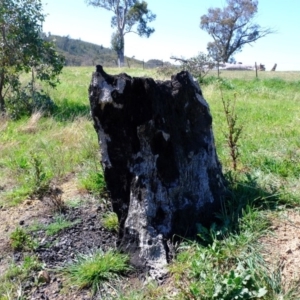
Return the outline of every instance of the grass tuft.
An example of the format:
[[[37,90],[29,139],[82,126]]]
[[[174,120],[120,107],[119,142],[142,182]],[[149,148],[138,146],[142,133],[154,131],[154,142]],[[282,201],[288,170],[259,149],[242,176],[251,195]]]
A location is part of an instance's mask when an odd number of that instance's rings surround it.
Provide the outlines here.
[[[77,286],[80,289],[87,288],[91,287],[94,294],[99,290],[100,285],[108,281],[112,280],[125,272],[130,270],[128,263],[129,259],[127,255],[124,255],[112,250],[105,252],[98,250],[96,252],[88,254],[82,254],[78,255],[74,262],[68,265],[63,271],[63,272],[69,281],[71,285]]]
[[[119,228],[119,223],[117,214],[113,212],[112,212],[105,214],[102,218],[102,223],[103,227],[111,231],[117,232]]]
[[[10,235],[10,241],[11,247],[15,250],[21,251],[22,250],[30,250],[34,249],[37,245],[36,244],[27,232],[23,229],[19,227],[17,227]]]

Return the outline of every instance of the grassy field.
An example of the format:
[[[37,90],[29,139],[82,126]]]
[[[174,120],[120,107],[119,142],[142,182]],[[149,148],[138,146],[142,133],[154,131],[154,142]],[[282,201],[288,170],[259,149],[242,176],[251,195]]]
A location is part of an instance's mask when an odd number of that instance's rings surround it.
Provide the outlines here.
[[[208,229],[199,225],[199,241],[185,243],[179,247],[177,258],[170,268],[172,276],[171,284],[162,288],[150,283],[143,291],[120,292],[115,299],[291,299],[300,299],[297,283],[292,281],[288,288],[283,285],[277,270],[271,270],[265,262],[259,238],[268,232],[271,223],[279,211],[288,207],[295,209],[299,207],[300,191],[300,72],[259,72],[259,78],[255,79],[255,72],[222,71],[220,81],[215,77],[206,77],[204,83],[201,87],[205,98],[209,104],[213,118],[213,128],[218,155],[223,167],[224,173],[230,185],[230,193],[223,211],[220,215],[221,225],[214,225]],[[14,121],[7,118],[0,119],[0,206],[4,207],[17,205],[29,197],[37,196],[52,184],[59,185],[70,173],[75,174],[78,188],[94,193],[103,187],[103,182],[97,137],[89,115],[88,88],[94,67],[66,67],[61,76],[61,83],[56,90],[48,90],[57,106],[52,116],[45,116],[40,112],[35,113],[32,117]],[[228,130],[221,97],[226,101],[235,102],[235,111],[237,115],[237,126],[242,127],[242,133],[238,143],[240,153],[237,163],[237,171],[233,171],[226,138]],[[162,80],[167,78],[153,70],[125,69],[121,71],[133,76],[147,76]],[[107,73],[114,74],[119,73],[119,69],[105,69]]]

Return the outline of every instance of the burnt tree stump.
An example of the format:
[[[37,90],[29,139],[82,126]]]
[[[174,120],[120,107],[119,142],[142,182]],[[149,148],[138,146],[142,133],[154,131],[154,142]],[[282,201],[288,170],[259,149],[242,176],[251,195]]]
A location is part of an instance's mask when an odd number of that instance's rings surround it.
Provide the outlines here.
[[[192,237],[196,232],[196,223],[209,224],[212,220],[215,212],[219,209],[224,192],[224,181],[220,164],[216,154],[212,129],[212,119],[208,104],[204,99],[199,85],[188,72],[180,72],[168,81],[155,81],[150,78],[133,78],[125,74],[112,76],[105,73],[100,65],[93,74],[89,90],[91,110],[95,129],[98,135],[101,152],[101,159],[108,191],[111,197],[113,209],[117,214],[120,222],[119,248],[131,255],[131,261],[135,266],[148,269],[152,277],[158,278],[165,272],[164,267],[169,259],[169,242],[175,237]]]

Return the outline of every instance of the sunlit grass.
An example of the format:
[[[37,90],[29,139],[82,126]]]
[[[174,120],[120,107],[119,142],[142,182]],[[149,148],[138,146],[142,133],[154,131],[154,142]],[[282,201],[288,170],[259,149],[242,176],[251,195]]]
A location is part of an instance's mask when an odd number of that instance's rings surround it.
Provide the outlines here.
[[[35,130],[23,130],[32,124],[30,120],[24,119],[16,122],[9,121],[6,129],[0,137],[1,150],[0,165],[0,178],[4,178],[7,187],[4,195],[0,198],[3,202],[7,194],[9,199],[16,203],[23,198],[30,194],[32,178],[34,171],[34,167],[32,163],[32,156],[34,152],[39,157],[45,176],[51,180],[54,179],[58,182],[62,180],[64,176],[72,172],[80,170],[83,165],[88,161],[99,161],[99,151],[97,139],[91,121],[88,117],[81,116],[73,118],[71,122],[58,122],[52,117],[39,119],[34,126]],[[5,201],[6,205],[9,202]]]
[[[171,268],[173,274],[171,292],[167,295],[158,288],[141,291],[120,294],[118,299],[201,299],[218,299],[217,287],[229,295],[240,288],[239,284],[232,286],[228,278],[247,277],[245,285],[249,284],[253,292],[262,293],[265,287],[269,293],[261,299],[288,299],[290,291],[283,291],[277,272],[268,272],[260,255],[261,250],[255,241],[269,229],[269,210],[274,209],[280,204],[298,206],[300,197],[300,104],[300,72],[259,72],[259,78],[255,79],[253,71],[241,72],[221,71],[222,82],[221,87],[225,99],[236,99],[236,111],[239,123],[244,127],[239,145],[241,155],[238,161],[238,172],[232,172],[230,158],[224,134],[227,130],[220,92],[220,83],[214,78],[201,85],[204,97],[209,104],[213,119],[213,129],[217,151],[225,175],[230,185],[229,200],[220,216],[221,223],[205,230],[199,223],[199,243],[189,242],[181,246],[180,253]],[[97,196],[106,188],[100,162],[99,145],[89,112],[88,87],[95,67],[66,67],[61,76],[61,83],[56,90],[48,90],[57,107],[52,116],[44,116],[38,112],[30,118],[26,118],[16,121],[0,118],[0,205],[16,205],[31,195],[34,188],[34,173],[33,155],[37,155],[47,182],[61,183],[71,173],[75,174],[79,190],[87,191]],[[116,275],[107,265],[110,259],[100,262],[104,256],[102,252],[98,254],[81,256],[66,273],[78,288],[91,287],[95,290],[106,280]],[[144,76],[162,79],[155,70],[106,68],[105,71],[110,74],[125,72],[132,76]],[[127,270],[127,258],[123,259],[121,271]],[[54,222],[60,231],[64,222]],[[117,225],[118,219],[109,220],[113,227]],[[241,262],[244,269],[239,268]],[[72,205],[77,206],[76,200]]]
[[[287,82],[281,79],[277,80],[271,80],[263,79],[246,81],[236,78],[230,82],[232,88],[221,87],[225,99],[232,99],[236,98],[236,112],[238,116],[238,123],[243,126],[242,136],[240,140],[240,150],[241,154],[239,168],[240,170],[252,173],[263,184],[284,187],[280,192],[285,193],[300,194],[300,192],[291,187],[289,182],[293,182],[300,177],[299,169],[300,159],[299,145],[300,141],[300,110],[299,101],[295,94],[299,93],[300,83],[296,77],[294,82]],[[230,169],[230,158],[224,135],[226,128],[225,118],[220,99],[221,95],[220,86],[217,82],[209,85],[203,85],[202,88],[204,96],[208,102],[213,116],[213,128],[216,141],[217,151],[224,170]],[[266,183],[265,177],[270,177],[270,181]]]

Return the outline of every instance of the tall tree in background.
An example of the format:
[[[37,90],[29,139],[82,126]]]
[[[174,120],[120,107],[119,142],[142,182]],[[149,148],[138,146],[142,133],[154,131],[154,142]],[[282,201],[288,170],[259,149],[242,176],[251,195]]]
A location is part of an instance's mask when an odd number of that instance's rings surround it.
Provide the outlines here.
[[[148,4],[144,1],[132,0],[84,0],[87,4],[95,7],[99,7],[113,12],[114,14],[111,21],[111,26],[117,30],[113,33],[111,41],[112,47],[118,54],[118,61],[119,67],[124,67],[124,46],[125,48],[124,36],[128,33],[133,32],[143,37],[148,37],[154,32],[153,28],[148,27],[148,22],[154,21],[156,17],[148,8]]]
[[[36,78],[46,82],[53,86],[57,83],[57,75],[62,71],[64,60],[55,50],[53,44],[44,40],[42,30],[42,23],[44,20],[44,16],[42,12],[42,7],[41,0],[0,0],[0,113],[6,112],[6,106],[5,97],[10,88],[15,89],[20,88],[20,84],[19,77],[22,72],[32,72],[32,78]]]
[[[209,43],[207,48],[210,55],[217,61],[227,62],[233,54],[241,51],[244,45],[249,44],[269,34],[275,32],[269,28],[264,28],[252,21],[258,10],[258,0],[226,0],[227,4],[224,8],[210,8],[206,15],[201,16],[200,28],[208,32],[212,37],[214,41]]]

